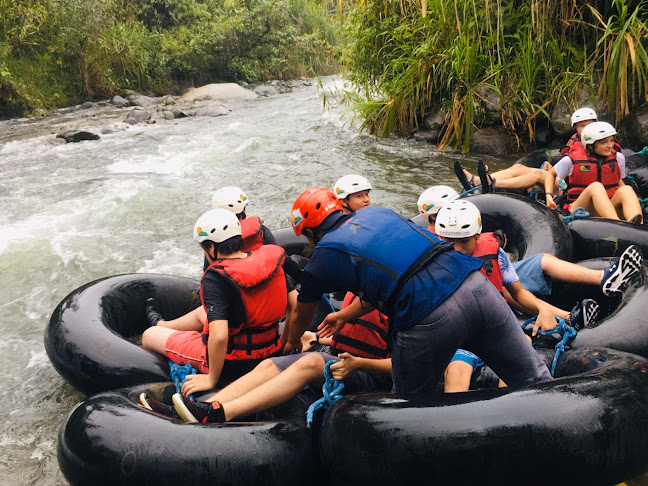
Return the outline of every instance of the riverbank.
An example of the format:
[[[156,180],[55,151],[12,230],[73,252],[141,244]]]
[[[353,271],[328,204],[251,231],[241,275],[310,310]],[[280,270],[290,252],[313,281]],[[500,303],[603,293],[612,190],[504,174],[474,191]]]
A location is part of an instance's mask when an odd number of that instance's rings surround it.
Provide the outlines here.
[[[206,117],[210,118],[229,115],[232,110],[227,106],[247,100],[253,100],[291,92],[295,89],[312,86],[316,80],[301,78],[295,80],[285,81],[275,80],[263,83],[247,84],[222,83],[212,84],[190,89],[181,95],[166,95],[155,97],[144,95],[131,90],[126,90],[111,98],[94,102],[89,101],[47,112],[43,111],[39,116],[16,118],[0,121],[0,144],[36,137],[45,137],[46,143],[52,145],[89,140],[98,140],[103,136],[157,123],[166,123],[188,117]]]
[[[238,0],[230,1],[144,0],[136,2],[123,2],[119,0],[84,0],[80,2],[41,0],[37,2],[0,2],[0,119],[21,116],[38,116],[66,106],[113,97],[129,89],[155,96],[181,93],[187,87],[215,82],[256,82],[274,79],[288,80],[337,72],[337,43],[339,24],[326,7],[311,0]]]

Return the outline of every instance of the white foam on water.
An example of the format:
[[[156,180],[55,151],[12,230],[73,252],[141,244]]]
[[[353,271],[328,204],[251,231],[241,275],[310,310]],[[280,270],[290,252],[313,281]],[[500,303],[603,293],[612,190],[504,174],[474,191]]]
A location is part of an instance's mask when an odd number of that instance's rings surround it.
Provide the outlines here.
[[[251,138],[248,138],[241,144],[233,150],[233,152],[238,153],[243,152],[251,148],[255,149],[259,147],[261,143],[259,140],[254,137],[249,137]]]
[[[170,155],[164,158],[156,154],[147,155],[140,160],[121,160],[112,164],[107,167],[108,171],[115,174],[145,174],[149,173],[165,175],[173,175],[182,177],[192,172],[192,166],[191,161],[196,158],[196,153],[189,152]]]
[[[152,258],[145,260],[142,266],[137,269],[137,273],[150,273],[174,275],[198,279],[202,276],[202,267],[203,261],[201,257],[202,253],[196,244],[195,254],[188,254],[186,250],[165,245],[168,248],[154,250]]]
[[[10,435],[5,433],[0,438],[0,447],[13,446],[24,447],[32,444],[35,440],[35,436],[30,434],[26,434],[21,436]],[[17,413],[22,411],[19,409],[10,411],[10,415]]]
[[[144,189],[154,187],[150,181],[128,180],[107,181],[100,190],[96,190],[77,199],[61,201],[52,205],[40,207],[40,211],[30,215],[26,219],[0,227],[0,254],[6,251],[10,244],[30,240],[38,241],[47,240],[51,242],[54,249],[63,250],[60,242],[66,242],[81,236],[85,236],[97,238],[103,235],[109,234],[110,229],[105,227],[103,222],[111,216],[114,211],[119,211],[122,204],[137,195]],[[67,255],[61,250],[60,255],[66,263],[72,255]]]
[[[50,453],[54,445],[54,440],[45,440],[36,444],[35,448],[30,457],[30,459],[37,460],[42,460],[46,455]]]
[[[42,350],[37,352],[35,351],[30,351],[30,358],[28,363],[26,367],[27,369],[34,368],[45,368],[49,367],[49,360],[45,351],[46,350]]]

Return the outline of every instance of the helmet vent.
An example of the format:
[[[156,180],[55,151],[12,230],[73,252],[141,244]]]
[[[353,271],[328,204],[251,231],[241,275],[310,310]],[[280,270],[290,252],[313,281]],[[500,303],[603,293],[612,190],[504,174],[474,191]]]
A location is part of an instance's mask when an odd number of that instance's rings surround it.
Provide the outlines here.
[[[316,210],[320,210],[321,206],[321,203],[317,203],[316,208]]]
[[[309,213],[310,212],[306,212],[304,215],[304,219],[308,219]]]
[[[229,225],[225,225],[223,228],[223,231],[227,230],[228,226]]]

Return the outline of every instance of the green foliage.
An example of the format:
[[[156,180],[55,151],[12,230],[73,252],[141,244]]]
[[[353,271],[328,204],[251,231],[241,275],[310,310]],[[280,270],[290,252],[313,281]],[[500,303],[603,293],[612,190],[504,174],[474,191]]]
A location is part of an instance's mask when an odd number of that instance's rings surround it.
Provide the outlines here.
[[[161,94],[186,86],[211,82],[244,80],[252,82],[275,78],[287,79],[303,75],[329,74],[337,69],[337,43],[339,25],[328,10],[313,0],[0,0],[0,117],[44,107],[51,108],[88,99],[109,96],[128,88]]]
[[[594,93],[598,88],[619,118],[627,114],[630,108],[648,100],[648,36],[645,1],[614,0],[610,3],[600,0],[585,4],[568,0],[415,0],[405,2],[366,0],[354,4],[345,25],[347,40],[343,53],[347,76],[355,86],[355,91],[346,93],[362,127],[372,133],[386,136],[395,131],[407,134],[415,130],[425,114],[442,106],[449,108],[441,146],[451,145],[467,151],[476,126],[488,122],[481,107],[493,93],[500,101],[503,125],[533,140],[537,121],[547,119],[553,106],[561,99],[574,106],[578,88],[590,88]]]

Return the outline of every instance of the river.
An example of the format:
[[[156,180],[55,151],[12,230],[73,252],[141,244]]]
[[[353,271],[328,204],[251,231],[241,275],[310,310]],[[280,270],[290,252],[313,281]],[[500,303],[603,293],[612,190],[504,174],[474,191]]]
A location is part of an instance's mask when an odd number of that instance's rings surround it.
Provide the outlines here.
[[[229,104],[231,114],[216,118],[187,118],[148,125],[124,126],[127,109],[66,110],[39,120],[12,120],[0,122],[0,368],[8,372],[0,389],[0,485],[44,485],[67,484],[56,463],[57,435],[61,421],[84,396],[60,378],[49,362],[43,346],[43,332],[54,308],[70,291],[97,278],[123,273],[144,272],[179,275],[199,279],[203,255],[191,236],[195,219],[210,206],[212,191],[224,185],[239,185],[249,196],[248,214],[259,215],[269,228],[288,227],[290,208],[298,193],[313,185],[332,186],[337,178],[348,173],[363,174],[373,183],[372,204],[389,207],[405,215],[415,215],[418,196],[428,185],[447,184],[460,189],[451,166],[456,158],[474,169],[478,157],[435,153],[429,144],[397,138],[380,139],[358,133],[341,114],[341,110],[322,110],[323,93],[334,91],[341,86],[340,78],[324,78],[324,92],[313,82],[286,94]],[[55,143],[55,134],[67,127],[112,131],[97,141],[66,144]],[[495,168],[508,164],[511,160],[487,160]]]

